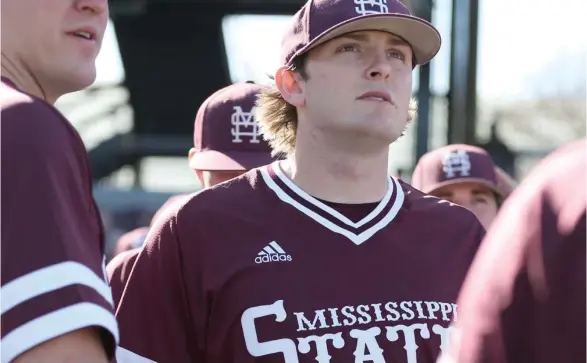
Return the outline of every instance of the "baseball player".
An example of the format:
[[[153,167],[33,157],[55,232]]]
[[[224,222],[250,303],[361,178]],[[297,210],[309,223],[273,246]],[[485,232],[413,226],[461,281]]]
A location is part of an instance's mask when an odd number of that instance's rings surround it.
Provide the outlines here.
[[[255,99],[262,89],[262,85],[246,82],[230,85],[216,92],[205,101],[199,110],[194,124],[194,147],[189,152],[189,165],[195,172],[202,186],[206,188],[225,182],[244,173],[250,169],[273,162],[270,145],[262,138],[254,118]],[[140,227],[121,236],[117,248],[117,255],[107,264],[107,273],[116,307],[120,299],[130,272],[149,230],[147,227]],[[189,195],[181,194],[172,197],[156,212],[151,221],[151,226],[171,206],[184,200]]]
[[[511,192],[515,186],[513,180],[502,170],[495,165],[490,155],[483,148],[461,144],[452,144],[432,151],[422,156],[415,167],[411,182],[412,186],[426,193],[462,206],[473,212],[486,229],[488,228],[495,218],[502,202]]]
[[[117,353],[118,362],[269,362],[434,362],[447,341],[449,325],[456,311],[456,298],[469,265],[485,231],[473,214],[464,208],[429,197],[388,174],[388,146],[401,135],[409,122],[413,67],[428,62],[440,50],[440,34],[430,23],[412,16],[401,1],[315,0],[307,2],[295,16],[282,41],[282,66],[275,72],[275,86],[263,90],[257,104],[257,117],[276,154],[287,154],[287,159],[254,169],[229,182],[211,187],[168,209],[168,213],[157,221],[134,265],[117,312],[122,341]],[[246,142],[256,142],[255,126],[244,116],[234,120],[233,138]]]
[[[586,144],[584,139],[564,147],[548,157],[528,176],[506,202],[488,233],[471,268],[460,297],[459,313],[450,347],[439,361],[445,363],[508,363],[585,362],[586,342],[586,218]]]
[[[86,148],[76,130],[53,105],[60,96],[92,85],[96,75],[95,60],[100,49],[108,18],[108,5],[106,0],[2,0],[2,74],[0,93],[2,126],[1,159],[2,185],[1,189],[2,217],[1,292],[2,296],[1,329],[2,362],[82,362],[101,363],[111,361],[118,341],[118,328],[114,317],[111,294],[104,273],[104,233],[98,209],[92,195],[92,181]]]

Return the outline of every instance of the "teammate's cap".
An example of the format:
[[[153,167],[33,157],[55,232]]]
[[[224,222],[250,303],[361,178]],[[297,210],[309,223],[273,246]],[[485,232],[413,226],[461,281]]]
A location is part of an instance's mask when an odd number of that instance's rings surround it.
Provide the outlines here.
[[[466,182],[472,182],[481,184],[486,186],[502,197],[504,196],[498,185],[498,178],[496,172],[496,166],[491,157],[486,151],[481,148],[473,146],[461,144],[454,144],[445,146],[430,152],[422,156],[418,162],[413,173],[411,183],[411,185],[425,193],[430,193],[440,188],[448,185]]]
[[[293,20],[282,41],[281,61],[283,65],[290,66],[295,58],[316,46],[341,35],[352,32],[367,30],[379,30],[394,34],[402,38],[411,45],[414,53],[415,65],[421,65],[427,63],[438,53],[441,43],[441,37],[437,29],[427,21],[411,15],[407,7],[400,0],[309,0],[294,16]]]
[[[268,164],[273,161],[269,144],[264,140],[255,117],[255,105],[257,94],[261,91],[263,86],[250,82],[243,82],[228,86],[214,93],[202,104],[197,113],[194,128],[194,148],[196,153],[190,160],[190,168],[204,170],[229,171],[246,170]]]

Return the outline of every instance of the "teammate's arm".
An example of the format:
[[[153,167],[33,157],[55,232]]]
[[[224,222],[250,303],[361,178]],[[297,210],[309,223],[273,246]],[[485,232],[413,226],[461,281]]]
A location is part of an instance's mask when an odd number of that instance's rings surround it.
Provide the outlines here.
[[[2,108],[1,168],[2,172],[1,198],[2,202],[1,239],[2,243],[1,266],[1,326],[2,362],[10,362],[18,357],[23,361],[41,361],[36,356],[42,356],[52,362],[64,362],[68,354],[78,353],[97,362],[113,356],[118,335],[110,291],[105,279],[99,220],[91,196],[91,183],[83,184],[83,168],[87,166],[72,144],[70,131],[59,116],[46,105],[34,103],[22,103]],[[72,347],[71,352],[60,349],[73,339],[86,343]],[[85,332],[88,328],[98,332],[89,337]]]
[[[74,362],[97,363],[109,363],[98,333],[94,328],[85,328],[64,335],[41,344],[29,350],[18,357],[13,363],[65,363]]]
[[[200,362],[196,356],[197,342],[192,330],[193,326],[185,286],[182,264],[191,262],[183,260],[188,257],[180,255],[180,247],[177,229],[177,212],[174,208],[167,211],[167,214],[158,219],[149,232],[144,246],[136,259],[119,304],[116,315],[121,335],[120,345],[117,351],[117,363],[170,363],[183,362],[187,363]]]

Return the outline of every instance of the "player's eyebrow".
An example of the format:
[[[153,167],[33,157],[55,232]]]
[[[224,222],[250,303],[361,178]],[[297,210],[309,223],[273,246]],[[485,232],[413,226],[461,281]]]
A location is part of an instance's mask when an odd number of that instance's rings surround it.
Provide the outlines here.
[[[368,34],[361,32],[356,32],[352,33],[342,34],[339,38],[345,38],[365,42],[369,40]],[[393,46],[403,46],[410,47],[409,42],[408,44],[405,40],[392,34],[387,35],[387,41],[388,45]]]
[[[473,191],[472,189],[472,194],[475,195],[490,195],[493,193],[490,190],[486,189],[474,189]]]

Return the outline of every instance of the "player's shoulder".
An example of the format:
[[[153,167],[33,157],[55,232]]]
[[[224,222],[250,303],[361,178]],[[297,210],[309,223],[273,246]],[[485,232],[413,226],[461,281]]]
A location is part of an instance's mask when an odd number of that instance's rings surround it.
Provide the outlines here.
[[[2,81],[0,88],[0,97],[2,124],[2,132],[7,136],[5,140],[16,139],[19,141],[13,145],[19,145],[27,140],[32,140],[41,147],[51,145],[58,146],[63,144],[63,138],[71,138],[73,128],[62,114],[52,105],[43,100],[23,92]]]
[[[245,213],[252,213],[260,208],[260,204],[263,204],[268,195],[265,190],[258,184],[262,182],[259,168],[249,171],[238,177],[199,191],[185,198],[179,203],[175,204],[178,214],[200,219],[204,218],[208,219],[213,218],[230,218],[231,215],[238,215],[242,216]]]
[[[121,278],[129,274],[130,268],[139,254],[140,252],[140,248],[137,248],[125,251],[120,253],[113,257],[111,261],[107,264],[106,268],[108,281],[111,282],[113,278]]]
[[[420,215],[431,220],[439,221],[453,225],[468,225],[479,222],[473,213],[467,209],[457,204],[424,193],[404,181],[400,180],[400,184],[404,192],[406,200],[405,202],[409,208],[410,212]]]
[[[585,190],[584,185],[586,174],[587,159],[586,140],[584,138],[561,147],[550,154],[545,158],[535,167],[527,178],[527,184],[540,187],[541,190],[548,190],[554,186],[567,186],[564,188],[558,188],[562,190],[577,189],[580,183],[581,190]]]
[[[587,192],[585,188],[587,173],[586,143],[584,138],[557,149],[546,157],[535,167],[514,192],[509,200],[504,204],[503,209],[510,211],[510,215],[527,215],[524,210],[533,209],[536,213],[540,211],[542,218],[549,218],[559,220],[556,224],[559,229],[564,225],[573,226],[585,216]]]
[[[34,103],[39,100],[19,90],[13,86],[2,79],[2,82],[0,82],[0,104],[2,111],[15,105],[26,104]]]
[[[3,127],[13,123],[21,124],[39,120],[39,116],[49,121],[53,120],[61,122],[64,118],[56,108],[45,101],[19,90],[2,81],[0,88],[0,95],[2,114],[2,119]]]

